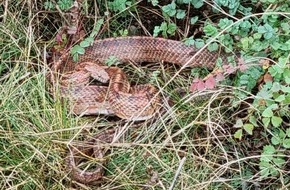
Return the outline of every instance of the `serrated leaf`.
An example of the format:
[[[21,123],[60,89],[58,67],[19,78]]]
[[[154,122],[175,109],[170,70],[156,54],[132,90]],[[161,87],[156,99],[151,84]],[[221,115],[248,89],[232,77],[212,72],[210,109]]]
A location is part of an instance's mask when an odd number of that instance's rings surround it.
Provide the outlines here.
[[[280,128],[279,133],[278,135],[280,139],[284,139],[286,137],[286,133],[281,129]]]
[[[283,147],[289,149],[290,147],[290,138],[287,138],[283,140]]]
[[[285,160],[280,157],[276,158],[274,158],[273,161],[274,162],[276,166],[281,167],[282,167],[283,164],[285,164]]]
[[[213,36],[217,34],[217,32],[218,32],[216,27],[210,24],[206,25],[203,29],[204,33],[208,36]]]
[[[71,49],[71,53],[74,54],[84,54],[85,53],[85,49],[79,45],[76,45]]]
[[[176,5],[174,1],[171,2],[173,3],[163,6],[162,9],[163,13],[164,12],[171,17],[173,17],[176,13]]]
[[[217,43],[215,42],[210,44],[209,44],[207,48],[210,52],[217,51],[219,47]]]
[[[259,166],[260,172],[261,177],[265,178],[269,176],[270,175],[270,171],[268,166],[264,166],[267,165],[264,163],[268,163],[266,164],[271,165],[267,162],[263,161],[264,162],[260,162]]]
[[[274,145],[277,145],[281,143],[281,139],[280,139],[277,137],[273,136],[271,139],[271,143]]]
[[[199,49],[203,47],[205,45],[204,40],[200,39],[196,39],[195,41],[195,45],[197,49]]]
[[[279,127],[281,125],[282,121],[283,121],[281,117],[273,116],[271,118],[271,123],[272,123],[274,127]]]
[[[157,37],[158,35],[161,31],[160,27],[159,26],[155,26],[153,32],[153,37]]]
[[[263,148],[263,153],[270,155],[273,155],[276,151],[274,146],[270,145],[265,145]]]
[[[183,19],[186,15],[185,10],[178,9],[177,11],[176,18],[179,19]]]
[[[195,41],[192,36],[186,39],[185,40],[184,42],[186,46],[193,46],[195,43]]]
[[[269,108],[268,108],[264,110],[262,114],[263,117],[272,117],[273,115],[273,111]]]
[[[172,23],[170,23],[169,25],[168,23],[168,28],[167,33],[171,35],[175,34],[175,32],[177,28],[176,24]]]
[[[244,130],[240,129],[236,131],[234,135],[234,137],[240,140],[241,140],[243,132],[243,131]]]
[[[253,134],[253,132],[254,126],[252,124],[248,123],[246,124],[244,124],[243,127],[246,132],[251,135]]]
[[[272,166],[270,169],[270,175],[273,176],[278,176],[279,172],[276,168]]]

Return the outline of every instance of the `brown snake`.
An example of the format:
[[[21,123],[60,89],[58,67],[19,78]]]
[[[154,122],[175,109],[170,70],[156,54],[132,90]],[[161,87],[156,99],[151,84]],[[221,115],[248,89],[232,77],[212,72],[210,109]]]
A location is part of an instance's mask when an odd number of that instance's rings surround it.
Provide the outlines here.
[[[93,45],[87,48],[85,54],[79,56],[79,63],[73,63],[70,58],[56,62],[53,67],[55,71],[59,71],[62,76],[60,77],[61,91],[61,96],[72,100],[72,111],[76,114],[83,114],[87,115],[94,114],[114,114],[123,119],[135,121],[149,119],[156,113],[160,106],[160,98],[155,94],[159,91],[153,86],[149,85],[139,85],[135,87],[131,87],[124,72],[120,68],[103,66],[105,61],[112,55],[121,62],[133,61],[136,62],[158,62],[162,61],[180,65],[187,63],[189,67],[202,67],[213,68],[218,58],[222,58],[223,62],[226,62],[226,56],[217,52],[210,52],[205,49],[200,54],[196,55],[195,59],[188,63],[198,50],[197,48],[187,46],[182,42],[160,38],[146,37],[120,37],[118,38],[111,38],[95,41]],[[82,155],[92,156],[98,159],[102,159],[104,155],[103,148],[99,148],[96,144],[98,140],[109,144],[112,141],[115,130],[111,129],[97,135],[94,139],[87,141],[84,146],[80,146],[76,148],[71,148],[71,152],[67,158],[68,168],[71,170],[72,178],[82,183],[93,183],[101,179],[103,175],[103,168],[100,164],[93,172],[83,171],[77,167],[77,163],[81,161]],[[93,78],[103,82],[109,82],[109,87],[90,85],[88,79]]]

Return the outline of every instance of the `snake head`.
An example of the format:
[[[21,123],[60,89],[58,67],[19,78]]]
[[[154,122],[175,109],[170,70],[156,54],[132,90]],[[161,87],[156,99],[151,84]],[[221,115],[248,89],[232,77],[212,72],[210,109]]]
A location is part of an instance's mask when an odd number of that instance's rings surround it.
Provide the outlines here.
[[[108,82],[110,78],[109,74],[107,73],[105,69],[107,68],[105,66],[101,66],[96,64],[89,64],[84,67],[88,72],[90,72],[92,78],[93,78],[103,83],[108,83]]]

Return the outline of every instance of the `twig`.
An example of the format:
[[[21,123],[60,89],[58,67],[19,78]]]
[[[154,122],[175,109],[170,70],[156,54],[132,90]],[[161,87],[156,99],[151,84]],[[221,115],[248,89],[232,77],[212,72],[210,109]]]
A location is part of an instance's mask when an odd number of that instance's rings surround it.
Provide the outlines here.
[[[173,180],[169,189],[169,190],[173,190],[174,186],[178,176],[179,176],[181,170],[183,165],[184,165],[184,163],[186,159],[186,157],[183,157],[181,161],[180,162],[179,166],[176,172]]]

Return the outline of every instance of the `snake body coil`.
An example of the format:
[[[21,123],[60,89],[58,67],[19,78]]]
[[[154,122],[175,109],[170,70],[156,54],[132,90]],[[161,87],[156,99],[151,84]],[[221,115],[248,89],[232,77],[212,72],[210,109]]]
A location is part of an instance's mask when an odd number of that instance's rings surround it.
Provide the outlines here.
[[[159,38],[145,37],[121,37],[117,38],[111,38],[95,41],[92,46],[86,48],[85,54],[79,56],[79,63],[73,63],[72,59],[60,60],[53,65],[53,70],[61,72],[60,84],[61,82],[61,95],[72,100],[73,104],[72,110],[76,114],[114,114],[121,118],[128,120],[144,120],[152,117],[159,107],[160,99],[156,94],[157,90],[154,86],[148,85],[140,85],[135,87],[131,87],[124,72],[120,68],[104,66],[104,62],[112,56],[121,62],[133,61],[136,62],[158,62],[163,61],[175,64],[182,65],[186,64],[191,67],[202,67],[213,68],[218,58],[222,58],[223,62],[226,62],[226,56],[215,52],[210,52],[206,49],[196,55],[197,49],[193,47],[187,46],[182,42]],[[104,153],[100,147],[91,148],[79,147],[79,151],[72,150],[68,157],[68,165],[72,172],[72,177],[77,180],[83,183],[90,183],[101,178],[103,170],[101,165],[93,172],[83,171],[77,167],[78,160],[76,155],[89,154],[97,158],[102,158]],[[107,139],[103,142],[109,143],[112,140],[115,130],[97,135],[95,139]],[[89,78],[95,78],[100,81],[105,82],[109,81],[109,87],[92,85],[89,84]],[[92,140],[85,143],[91,145],[97,142],[96,140]],[[190,59],[195,55],[195,59]]]

